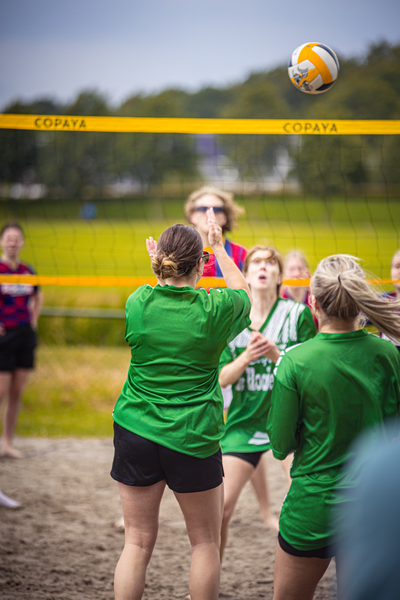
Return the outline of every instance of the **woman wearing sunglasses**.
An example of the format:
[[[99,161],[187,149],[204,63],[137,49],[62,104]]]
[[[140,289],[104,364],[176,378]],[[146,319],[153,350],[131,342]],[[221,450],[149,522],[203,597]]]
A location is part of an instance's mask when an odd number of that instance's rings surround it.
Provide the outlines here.
[[[216,220],[222,230],[224,247],[228,255],[239,268],[242,272],[247,250],[245,247],[232,241],[226,237],[226,233],[232,231],[236,224],[238,216],[246,212],[233,199],[233,194],[212,186],[205,186],[191,193],[185,205],[185,214],[188,222],[193,225],[200,234],[203,242],[203,246],[205,250],[210,252],[210,259],[202,274],[206,277],[223,277],[221,267],[209,244],[208,237],[207,210],[211,207],[213,208]]]
[[[111,474],[118,483],[125,525],[125,545],[115,572],[115,596],[117,600],[141,598],[144,590],[146,570],[157,538],[159,508],[166,484],[173,490],[184,516],[192,550],[192,560],[189,586],[191,599],[214,600],[218,598],[220,567],[219,557],[223,499],[223,475],[220,442],[223,432],[223,402],[218,380],[219,357],[226,344],[248,325],[251,304],[248,286],[240,271],[230,259],[223,246],[222,231],[211,208],[207,213],[209,233],[208,241],[220,265],[228,288],[224,290],[195,289],[209,255],[203,252],[203,243],[200,235],[193,227],[174,225],[163,232],[157,244],[151,237],[146,243],[159,284],[153,288],[147,285],[136,290],[127,300],[125,338],[131,348],[131,361],[127,379],[113,412],[115,453]]]

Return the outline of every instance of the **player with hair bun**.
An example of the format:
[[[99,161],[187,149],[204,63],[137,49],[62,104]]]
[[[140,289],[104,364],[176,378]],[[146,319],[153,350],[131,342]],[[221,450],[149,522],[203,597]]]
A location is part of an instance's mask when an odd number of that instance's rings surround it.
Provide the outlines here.
[[[209,232],[208,240],[221,267],[228,288],[223,290],[196,289],[209,255],[204,251],[201,236],[193,227],[178,224],[168,228],[160,235],[158,245],[151,237],[146,243],[159,284],[153,287],[146,285],[139,288],[127,299],[125,338],[131,348],[131,359],[128,376],[113,412],[115,452],[111,475],[118,483],[125,527],[125,545],[115,572],[115,596],[117,600],[140,600],[144,591],[146,571],[157,537],[159,510],[166,484],[173,490],[184,516],[192,550],[189,590],[192,600],[218,600],[220,572],[220,536],[223,500],[223,474],[220,443],[224,428],[222,395],[218,380],[220,355],[229,340],[235,337],[248,323],[251,304],[249,289],[243,276],[224,250],[221,230],[211,208],[206,214]]]
[[[310,600],[331,559],[339,549],[344,540],[333,540],[334,532],[330,519],[331,510],[340,502],[336,493],[342,489],[357,486],[357,479],[348,480],[341,473],[342,465],[351,455],[349,448],[360,432],[368,428],[377,435],[391,435],[385,429],[385,420],[398,415],[400,404],[400,356],[394,345],[359,328],[361,314],[392,339],[400,340],[400,300],[392,301],[378,296],[365,280],[365,275],[354,256],[335,255],[324,259],[319,263],[311,282],[312,303],[319,323],[319,332],[315,338],[289,349],[278,362],[267,429],[275,458],[283,461],[290,452],[295,451],[291,472],[292,483],[283,505],[280,520],[274,579],[274,600]]]

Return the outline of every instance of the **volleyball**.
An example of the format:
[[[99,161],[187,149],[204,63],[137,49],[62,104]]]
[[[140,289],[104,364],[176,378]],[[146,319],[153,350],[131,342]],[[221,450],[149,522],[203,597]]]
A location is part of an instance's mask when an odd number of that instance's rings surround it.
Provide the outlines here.
[[[319,43],[307,43],[300,46],[293,52],[289,62],[288,69],[289,77],[296,88],[305,93],[312,94],[319,94],[327,91],[335,82],[338,76],[339,70],[339,61],[334,51],[326,45]]]

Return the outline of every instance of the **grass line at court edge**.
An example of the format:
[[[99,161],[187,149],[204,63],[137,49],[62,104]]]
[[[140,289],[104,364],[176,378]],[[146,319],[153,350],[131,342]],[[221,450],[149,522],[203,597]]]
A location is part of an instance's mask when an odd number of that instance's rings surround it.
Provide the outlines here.
[[[81,346],[50,346],[40,345],[37,352],[37,365],[30,378],[23,396],[22,406],[16,431],[16,435],[32,437],[112,437],[112,411],[126,378],[130,357],[130,352],[128,346],[120,348]]]

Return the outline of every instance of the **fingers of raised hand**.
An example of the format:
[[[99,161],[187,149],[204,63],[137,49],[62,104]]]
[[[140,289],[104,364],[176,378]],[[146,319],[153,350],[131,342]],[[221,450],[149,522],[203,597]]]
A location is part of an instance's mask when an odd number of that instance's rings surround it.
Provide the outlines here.
[[[156,254],[157,250],[157,243],[152,237],[148,237],[150,238],[146,239],[146,248],[148,253],[151,259]]]

